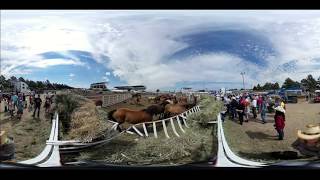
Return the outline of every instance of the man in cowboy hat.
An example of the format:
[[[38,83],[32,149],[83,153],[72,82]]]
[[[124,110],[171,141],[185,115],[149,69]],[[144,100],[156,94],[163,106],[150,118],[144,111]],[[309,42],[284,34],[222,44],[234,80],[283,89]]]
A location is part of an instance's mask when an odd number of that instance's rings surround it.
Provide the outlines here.
[[[318,125],[314,125],[310,124],[306,126],[308,128],[304,131],[298,130],[297,134],[298,138],[298,142],[297,140],[293,145],[295,148],[299,150],[302,154],[310,156],[320,155],[320,126]]]
[[[276,112],[275,113],[274,120],[275,118],[275,124],[274,124],[276,131],[277,129],[278,134],[278,138],[279,140],[283,140],[284,136],[284,130],[283,132],[285,125],[285,109],[281,106],[276,106],[278,107],[274,108]]]
[[[308,128],[304,131],[298,130],[298,132],[297,134],[300,141],[304,143],[308,146],[313,146],[317,144],[320,139],[320,126],[318,125],[314,125],[310,124],[306,126]]]

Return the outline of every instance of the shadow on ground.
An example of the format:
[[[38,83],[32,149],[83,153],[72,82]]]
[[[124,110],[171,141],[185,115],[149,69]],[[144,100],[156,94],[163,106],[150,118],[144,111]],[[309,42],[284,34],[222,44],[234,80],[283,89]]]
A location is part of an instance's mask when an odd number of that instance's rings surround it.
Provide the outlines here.
[[[302,158],[300,157],[299,157],[297,152],[293,151],[277,151],[269,152],[253,153],[241,152],[241,151],[237,154],[239,154],[239,156],[244,158],[247,159],[271,160],[294,160]]]
[[[262,132],[256,132],[250,131],[246,131],[246,134],[252,139],[261,139],[261,140],[265,139],[276,140],[275,136],[273,136],[266,134]]]

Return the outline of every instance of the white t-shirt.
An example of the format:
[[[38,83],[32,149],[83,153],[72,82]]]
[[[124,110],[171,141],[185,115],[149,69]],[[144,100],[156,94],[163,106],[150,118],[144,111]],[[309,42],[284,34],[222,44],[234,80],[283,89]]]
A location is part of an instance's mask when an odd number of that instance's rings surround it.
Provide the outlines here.
[[[257,100],[255,99],[253,99],[252,103],[252,107],[257,107]]]

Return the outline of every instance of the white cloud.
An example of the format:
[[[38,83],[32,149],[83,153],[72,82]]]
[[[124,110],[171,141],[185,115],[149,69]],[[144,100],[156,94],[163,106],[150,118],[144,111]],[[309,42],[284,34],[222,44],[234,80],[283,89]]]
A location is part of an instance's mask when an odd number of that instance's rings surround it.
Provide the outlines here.
[[[80,11],[62,14],[58,11],[38,11],[30,13],[24,12],[22,17],[18,11],[6,15],[7,11],[1,11],[1,17],[1,50],[2,72],[10,73],[22,66],[37,68],[45,68],[50,66],[63,64],[68,65],[84,65],[80,60],[67,54],[72,59],[44,59],[35,55],[48,51],[82,50],[93,53],[98,62],[112,69],[112,72],[107,72],[102,78],[108,80],[110,73],[131,84],[144,84],[150,89],[166,87],[173,87],[176,83],[184,81],[195,81],[242,82],[240,72],[245,71],[247,75],[245,76],[247,84],[269,81],[282,81],[289,76],[297,80],[311,73],[315,76],[320,76],[320,71],[314,67],[319,67],[320,63],[311,60],[320,57],[320,11],[140,11],[92,11],[88,12]],[[172,53],[187,47],[187,44],[176,41],[176,38],[189,33],[204,30],[222,29],[238,29],[253,30],[260,33],[270,40],[277,53],[276,57],[268,57],[269,66],[258,66],[243,59],[226,54],[219,54],[215,53],[200,55],[180,61],[167,59]],[[292,72],[281,72],[277,70],[278,66],[296,59],[296,69]],[[100,55],[108,56],[111,62],[105,62]]]
[[[102,79],[107,82],[109,82],[109,78],[107,76],[103,76]]]
[[[72,73],[69,74],[70,77],[74,77],[76,75]]]

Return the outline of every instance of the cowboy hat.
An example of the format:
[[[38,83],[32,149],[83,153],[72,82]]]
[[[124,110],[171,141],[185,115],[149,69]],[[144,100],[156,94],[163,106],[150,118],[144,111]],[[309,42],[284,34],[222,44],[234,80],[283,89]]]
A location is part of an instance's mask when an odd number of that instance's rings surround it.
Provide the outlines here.
[[[311,125],[306,125],[307,129],[303,132],[300,130],[299,129],[297,134],[300,139],[307,140],[312,140],[320,138],[320,126],[313,125],[309,124]]]
[[[277,106],[278,107],[274,108],[277,112],[278,111],[285,113],[285,109],[281,106]]]

